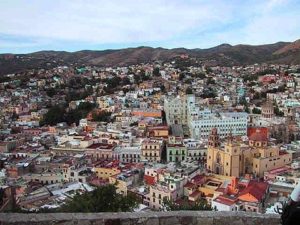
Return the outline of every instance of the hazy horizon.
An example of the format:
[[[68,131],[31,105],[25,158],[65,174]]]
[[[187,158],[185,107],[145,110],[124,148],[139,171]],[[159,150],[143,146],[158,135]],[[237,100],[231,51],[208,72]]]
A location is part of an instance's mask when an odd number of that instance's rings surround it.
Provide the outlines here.
[[[60,49],[55,50],[51,49],[42,49],[37,51],[27,52],[21,52],[23,53],[15,52],[17,53],[11,52],[0,52],[0,54],[29,54],[39,52],[53,51],[58,52],[67,52],[71,53],[83,51],[103,51],[116,50],[120,50],[134,48],[141,48],[143,47],[148,48],[152,48],[154,49],[159,48],[171,50],[174,49],[180,49],[182,48],[190,50],[198,49],[203,50],[213,48],[221,45],[226,44],[233,46],[242,45],[254,46],[267,45],[271,44],[270,45],[282,42],[286,43],[290,43],[298,40],[293,40],[295,41],[279,41],[272,43],[265,43],[257,45],[253,45],[245,43],[243,43],[232,45],[228,43],[222,43],[218,45],[213,46],[206,48],[196,48],[198,47],[192,48],[187,48],[182,46],[180,47],[176,47],[172,48],[157,46],[158,47],[148,46],[126,46],[118,48],[119,47],[114,48],[100,49],[80,49],[71,51]]]

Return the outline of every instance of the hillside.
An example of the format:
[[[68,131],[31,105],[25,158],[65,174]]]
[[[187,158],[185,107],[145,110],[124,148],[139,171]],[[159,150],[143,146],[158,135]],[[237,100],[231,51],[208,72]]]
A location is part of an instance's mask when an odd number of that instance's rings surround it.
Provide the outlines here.
[[[238,45],[232,46],[228,44],[224,44],[208,49],[187,49],[183,48],[171,49],[145,47],[129,48],[117,50],[107,50],[99,51],[85,50],[76,52],[54,51],[43,51],[27,54],[0,54],[0,75],[17,72],[21,72],[27,69],[54,67],[58,65],[83,64],[87,65],[106,66],[121,66],[139,63],[144,63],[159,60],[166,61],[171,60],[182,54],[187,54],[191,57],[197,58],[207,65],[242,65],[256,63],[273,63],[300,64],[300,40],[291,43],[287,42],[279,42],[274,44],[260,45],[256,46],[248,45]]]

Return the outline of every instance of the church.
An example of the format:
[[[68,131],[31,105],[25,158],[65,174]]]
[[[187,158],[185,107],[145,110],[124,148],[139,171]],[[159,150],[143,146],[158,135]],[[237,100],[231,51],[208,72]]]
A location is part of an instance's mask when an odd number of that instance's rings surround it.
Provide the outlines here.
[[[268,142],[268,136],[266,132],[261,132],[261,128],[257,128],[250,136],[248,142],[244,142],[235,138],[230,134],[227,138],[227,140],[222,143],[220,141],[217,128],[213,128],[209,137],[207,159],[207,170],[213,173],[228,176],[240,177],[247,175],[262,178],[265,172],[282,167],[292,162],[292,154],[288,153],[284,151],[280,151],[279,147]]]

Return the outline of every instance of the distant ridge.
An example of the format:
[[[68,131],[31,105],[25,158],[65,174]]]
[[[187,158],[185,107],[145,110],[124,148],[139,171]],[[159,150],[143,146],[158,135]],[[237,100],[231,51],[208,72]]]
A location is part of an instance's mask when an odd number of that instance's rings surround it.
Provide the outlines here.
[[[251,45],[237,45],[233,46],[229,44],[223,44],[207,49],[195,49],[177,48],[173,49],[159,48],[155,48],[144,46],[114,50],[104,50],[100,51],[94,50],[84,50],[75,52],[57,51],[42,51],[26,54],[0,54],[0,75],[25,71],[25,70],[30,69],[49,67],[60,65],[80,64],[100,66],[122,66],[156,61],[158,60],[167,61],[184,54],[194,57],[206,64],[213,65],[229,66],[236,65],[243,65],[257,63],[269,63],[300,64],[300,40],[293,42],[280,42],[272,44],[260,45],[255,46]]]

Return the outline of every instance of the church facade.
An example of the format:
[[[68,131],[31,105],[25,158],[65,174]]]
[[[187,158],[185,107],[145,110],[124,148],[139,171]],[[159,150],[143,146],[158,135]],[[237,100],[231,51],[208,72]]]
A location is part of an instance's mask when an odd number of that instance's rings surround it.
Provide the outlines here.
[[[259,129],[249,136],[249,141],[246,143],[236,140],[230,134],[224,144],[220,144],[219,136],[216,128],[213,128],[210,135],[209,140],[207,156],[207,170],[213,173],[227,176],[242,177],[240,176],[250,175],[256,177],[263,177],[265,172],[282,167],[292,162],[292,155],[286,152],[282,152],[277,146],[268,144],[268,138],[265,133],[261,133]]]

